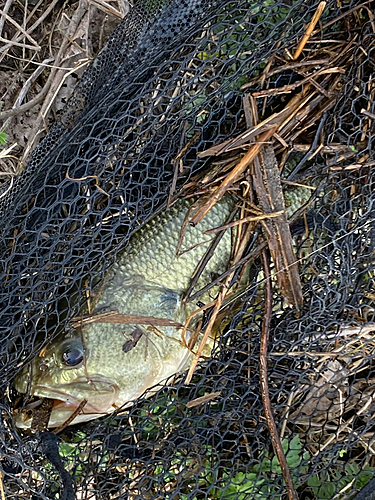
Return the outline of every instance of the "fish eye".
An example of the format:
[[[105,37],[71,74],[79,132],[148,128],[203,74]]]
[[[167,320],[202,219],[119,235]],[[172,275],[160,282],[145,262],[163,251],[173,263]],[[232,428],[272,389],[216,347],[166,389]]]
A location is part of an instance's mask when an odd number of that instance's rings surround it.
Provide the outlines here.
[[[84,358],[84,351],[82,346],[78,345],[72,345],[70,346],[66,346],[62,354],[62,361],[65,365],[70,366],[76,366],[80,364],[83,360]]]

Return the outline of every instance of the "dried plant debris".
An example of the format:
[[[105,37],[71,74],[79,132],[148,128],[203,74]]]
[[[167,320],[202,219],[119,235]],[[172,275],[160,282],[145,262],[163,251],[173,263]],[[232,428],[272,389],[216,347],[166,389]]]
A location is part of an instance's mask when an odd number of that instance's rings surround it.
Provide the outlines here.
[[[215,178],[212,174],[196,180],[196,192],[212,192],[207,202],[191,220],[193,224],[198,223],[210,207],[229,189],[240,184],[242,179],[249,179],[246,170],[254,160],[255,172],[259,171],[259,166],[264,164],[264,151],[277,154],[281,159],[281,179],[285,193],[285,200],[267,191],[270,183],[265,174],[254,176],[253,180],[259,207],[264,213],[272,213],[283,210],[293,222],[305,214],[318,182],[332,171],[349,170],[366,166],[371,167],[372,162],[367,162],[368,155],[367,144],[362,133],[361,140],[350,145],[328,141],[324,132],[324,126],[329,110],[336,106],[342,95],[343,76],[350,69],[354,53],[358,48],[356,44],[356,34],[344,42],[340,38],[323,46],[321,37],[324,31],[307,29],[307,40],[312,46],[306,57],[297,62],[279,57],[272,57],[261,74],[244,85],[241,89],[248,89],[260,83],[269,86],[277,74],[290,71],[299,77],[294,83],[265,90],[258,90],[245,95],[243,107],[245,115],[257,110],[267,111],[263,119],[256,123],[249,123],[246,131],[197,154],[202,158],[219,155],[223,157],[213,175],[222,183],[215,189]],[[289,230],[284,215],[263,221],[275,265],[280,288],[289,302],[299,308],[302,303],[302,292]],[[308,167],[318,153],[325,156],[327,169],[318,173],[309,171]],[[266,142],[273,138],[271,147],[254,150],[251,142],[259,143]],[[293,97],[277,101],[274,97],[291,93]],[[288,240],[276,251],[276,238],[282,243],[289,233]],[[356,164],[340,166],[342,162],[348,163],[353,157],[357,157]],[[279,229],[274,228],[279,218],[284,221]],[[319,7],[320,16],[326,4],[322,1]],[[375,90],[371,75],[369,75],[369,86]],[[294,157],[298,158],[298,153],[305,153],[299,161],[295,162]],[[359,111],[371,121],[371,116],[363,110]],[[368,55],[364,52],[361,58],[364,63]],[[241,151],[245,148],[251,148],[244,156]],[[285,271],[293,274],[284,279]],[[311,137],[311,143],[306,143],[306,137]],[[191,183],[184,189],[192,189]],[[271,223],[273,230],[266,229]],[[292,204],[294,209],[286,211]],[[370,121],[365,128],[372,126]]]
[[[36,146],[71,95],[79,77],[100,48],[105,40],[129,9],[130,3],[126,0],[108,3],[101,1],[88,2],[84,0],[62,4],[60,0],[35,2],[20,2],[6,1],[0,15],[0,123],[0,131],[6,135],[6,146],[14,146],[11,157],[4,157],[0,148],[0,182],[5,178],[20,173],[31,150]]]
[[[358,170],[369,169],[375,164],[371,160],[367,133],[353,134],[353,141],[336,142],[340,134],[328,136],[324,131],[332,109],[341,105],[344,76],[351,71],[354,55],[362,72],[361,78],[366,82],[367,109],[355,109],[363,122],[362,131],[372,129],[374,116],[369,110],[375,95],[375,87],[371,72],[366,73],[368,54],[375,50],[373,37],[366,40],[370,45],[364,50],[356,44],[357,34],[346,40],[329,40],[327,45],[322,45],[323,30],[319,29],[308,37],[311,48],[306,57],[296,62],[278,56],[271,59],[261,74],[242,88],[253,89],[258,83],[270,85],[274,76],[279,73],[291,71],[300,77],[294,83],[251,92],[245,96],[243,105],[248,128],[237,136],[198,153],[201,158],[217,156],[214,171],[199,177],[184,188],[208,195],[207,203],[190,219],[196,225],[229,188],[243,198],[242,182],[254,187],[246,190],[247,211],[254,203],[266,217],[260,217],[274,264],[280,290],[287,300],[298,309],[302,306],[302,289],[291,235],[285,214],[286,206],[295,205],[288,215],[289,223],[302,217],[304,221],[305,245],[309,238],[308,211],[314,199],[314,192],[323,179],[332,178],[332,173]],[[349,383],[350,378],[358,373],[358,365],[363,371],[363,350],[359,351],[356,364],[347,363],[353,353],[350,341],[331,352],[328,345],[327,357],[322,360],[318,355],[314,371],[319,374],[310,378],[309,384],[296,387],[291,394],[299,401],[296,411],[289,415],[289,420],[297,425],[308,426],[325,423],[325,429],[339,422],[343,440],[354,418],[350,412],[360,403],[359,416],[372,405],[374,390],[367,381]],[[318,171],[310,169],[317,155],[324,156],[326,167]],[[354,85],[350,90],[354,101],[361,90]],[[266,112],[265,116],[254,124],[252,117],[258,113]],[[308,244],[302,255],[311,255],[312,249]],[[333,203],[339,195],[334,189],[330,195]],[[274,153],[280,158],[280,177]],[[273,171],[276,175],[278,185],[269,178]],[[293,186],[300,197],[287,192]],[[255,149],[253,145],[266,142],[265,147]],[[354,182],[350,191],[354,197],[357,193]],[[242,224],[250,223],[251,217],[244,217]],[[280,197],[282,180],[285,200]],[[335,358],[336,351],[340,351],[340,359]],[[264,156],[274,158],[267,163]],[[361,395],[359,387],[367,387]],[[332,442],[333,435],[325,444]],[[278,99],[286,94],[291,96]],[[322,10],[326,2],[321,2]],[[264,166],[269,166],[269,174]],[[346,415],[351,415],[346,423]]]

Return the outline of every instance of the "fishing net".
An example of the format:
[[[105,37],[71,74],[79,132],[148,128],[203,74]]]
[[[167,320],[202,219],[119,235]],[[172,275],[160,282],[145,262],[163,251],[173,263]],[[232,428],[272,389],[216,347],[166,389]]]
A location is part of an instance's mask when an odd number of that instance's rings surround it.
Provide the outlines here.
[[[1,498],[66,499],[286,499],[283,470],[276,456],[262,400],[261,353],[262,328],[269,317],[267,393],[294,488],[301,499],[349,498],[374,476],[374,260],[373,138],[375,113],[375,35],[373,2],[329,0],[300,57],[292,58],[319,4],[314,1],[140,0],[118,26],[84,74],[61,114],[32,154],[23,173],[0,186],[1,254],[0,282],[1,418],[0,436]],[[13,419],[18,403],[13,384],[16,374],[77,316],[135,230],[180,196],[211,193],[210,189],[222,182],[259,135],[276,124],[279,128],[272,141],[286,188],[304,189],[300,209],[290,219],[304,299],[300,312],[288,306],[273,277],[272,306],[265,299],[267,262],[261,260],[262,230],[257,226],[244,254],[250,260],[247,284],[223,322],[212,357],[200,362],[189,385],[182,375],[150,397],[142,397],[133,406],[106,418],[66,427],[57,434],[44,430],[33,433],[17,429]],[[252,182],[248,169],[232,186],[241,200]],[[291,205],[296,192],[287,190],[285,196]]]

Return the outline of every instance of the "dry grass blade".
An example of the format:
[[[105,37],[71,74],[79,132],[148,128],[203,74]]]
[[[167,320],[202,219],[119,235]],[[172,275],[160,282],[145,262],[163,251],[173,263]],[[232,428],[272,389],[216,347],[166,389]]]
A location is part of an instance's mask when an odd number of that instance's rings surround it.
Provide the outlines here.
[[[185,381],[185,385],[190,383],[196,367],[202,355],[204,348],[211,333],[222,304],[225,297],[225,290],[222,290],[219,295],[217,299],[209,321],[205,331],[202,339],[195,354],[187,375]]]
[[[207,341],[213,331],[216,333],[214,329],[218,327],[217,321],[220,325],[221,319],[218,312],[220,312],[230,288],[235,272],[236,267],[243,261],[243,256],[253,233],[253,223],[249,223],[247,226],[243,227],[243,231],[239,230],[237,232],[235,244],[232,246],[235,249],[233,257],[229,265],[229,269],[223,282],[218,297],[214,302],[214,306],[202,339],[195,354],[185,381],[186,384],[189,384],[191,380],[197,364],[202,354]],[[183,338],[191,319],[191,315],[186,322],[183,331]],[[189,345],[191,350],[194,346]],[[244,258],[248,259],[249,255]],[[203,306],[206,308],[209,306]]]
[[[30,45],[13,41],[8,44],[8,45],[18,47],[22,47],[20,48],[26,49],[38,51],[40,50],[40,47],[36,47],[35,45]],[[7,40],[1,37],[0,38],[0,42],[7,42]]]
[[[188,402],[186,405],[187,408],[192,408],[198,406],[214,399],[215,399],[221,395],[221,391],[217,391],[217,392],[210,393],[206,393],[204,396],[200,397]]]
[[[371,162],[358,163],[344,166],[331,166],[328,168],[332,171],[343,171],[347,170],[348,171],[361,169],[365,167],[371,167],[375,165],[375,161],[371,161]]]
[[[17,28],[33,45],[34,50],[40,50],[41,48],[35,40],[30,36],[28,32],[23,29],[12,17],[7,14],[2,10],[0,10],[0,16],[4,17],[7,20]]]
[[[216,228],[215,232],[219,233],[212,242],[195,269],[192,276],[191,276],[189,288],[185,293],[184,301],[189,300],[191,294],[195,286],[205,267],[215,251],[223,236],[225,231],[230,224],[238,210],[234,210],[230,216],[228,220],[226,225],[221,228]],[[209,234],[206,231],[205,234]]]
[[[223,230],[238,226],[247,222],[256,222],[261,221],[265,219],[274,218],[279,216],[285,213],[285,210],[281,210],[279,211],[255,216],[251,216],[245,217],[235,221],[229,223],[223,226],[215,228],[205,231],[205,234],[209,235]]]
[[[31,109],[38,104],[43,100],[48,91],[48,89],[47,85],[45,85],[41,92],[37,96],[26,103],[16,108],[14,108],[4,111],[0,113],[0,121],[4,121],[13,116],[19,115],[20,114]]]
[[[13,2],[13,0],[6,0],[6,2],[3,8],[3,13],[7,14]],[[5,16],[1,16],[0,19],[0,37],[1,37],[4,25],[5,20]]]
[[[230,268],[221,275],[216,278],[210,283],[189,297],[190,298],[185,300],[191,302],[193,301],[224,280],[229,275],[233,272],[236,272],[240,267],[248,265],[260,256],[261,252],[267,245],[267,243],[263,241],[251,252],[241,259],[232,264]],[[206,306],[201,310],[204,310],[208,307]]]
[[[371,111],[368,111],[364,109],[363,110],[362,108],[361,113],[364,115],[374,120],[375,120],[375,114],[370,112]]]
[[[216,156],[241,147],[253,141],[256,136],[274,127],[276,123],[280,123],[281,116],[287,115],[288,110],[284,110],[280,113],[275,113],[257,125],[253,127],[251,127],[240,135],[223,142],[208,149],[198,154],[199,157]]]
[[[1,470],[0,472],[0,496],[1,500],[6,500],[4,488],[3,481],[3,474]]]
[[[184,326],[183,327],[181,335],[183,344],[187,347],[192,348],[193,341],[192,343],[191,339],[188,343],[186,340],[186,334],[188,330],[190,324],[194,317],[197,317],[201,313],[214,306],[215,302],[216,301],[213,301],[197,309],[190,314],[187,319]],[[195,344],[196,340],[197,339],[193,339]]]
[[[285,72],[285,71],[296,70],[303,68],[307,69],[316,67],[321,65],[326,66],[330,64],[330,59],[324,58],[326,59],[319,59],[313,60],[315,59],[308,60],[291,62],[287,62],[281,66],[268,70],[266,74],[266,78],[270,78],[272,76]],[[251,87],[255,84],[259,82],[262,76],[257,76],[241,87],[241,89],[245,89]]]
[[[8,154],[18,145],[16,143],[12,145],[5,149],[0,150],[0,159],[3,158],[9,157],[12,155]],[[7,175],[9,174],[7,173],[6,173]]]
[[[317,84],[314,79],[321,75],[338,73],[343,74],[345,73],[345,69],[338,67],[333,67],[331,68],[324,68],[317,70],[314,74],[310,75],[305,78],[294,83],[273,89],[268,89],[253,93],[253,96],[258,98],[263,97],[274,95],[280,95],[286,93],[290,93],[296,89],[308,83],[312,83],[316,85],[319,91],[325,95],[325,97],[330,98],[330,94],[323,88]]]
[[[337,22],[346,17],[349,16],[356,11],[361,9],[367,5],[373,2],[373,0],[366,0],[366,1],[358,5],[357,5],[341,14],[332,20],[323,25],[321,31],[325,30],[330,26],[337,23]]]
[[[92,0],[92,3],[96,6],[101,10],[118,18],[121,19],[123,18],[123,14],[117,10],[109,4],[103,0]]]
[[[190,222],[193,225],[198,224],[215,204],[223,197],[226,192],[233,184],[244,172],[258,154],[264,142],[268,141],[277,129],[277,125],[264,133],[258,138],[258,142],[252,146],[237,165],[226,177],[219,187],[214,192],[209,199],[198,211],[193,217]]]
[[[89,175],[84,177],[78,178],[74,178],[70,177],[68,171],[66,174],[66,178],[74,182],[78,182],[90,179],[94,179],[96,188],[103,194],[108,197],[109,197],[108,193],[103,190],[99,185],[99,179],[97,175]]]
[[[173,180],[171,186],[167,203],[167,207],[169,207],[171,203],[173,195],[175,191],[179,170],[182,174],[183,166],[182,157],[197,140],[201,136],[201,131],[196,132],[192,138],[183,146],[175,157],[172,161],[172,164],[174,164],[174,171]]]

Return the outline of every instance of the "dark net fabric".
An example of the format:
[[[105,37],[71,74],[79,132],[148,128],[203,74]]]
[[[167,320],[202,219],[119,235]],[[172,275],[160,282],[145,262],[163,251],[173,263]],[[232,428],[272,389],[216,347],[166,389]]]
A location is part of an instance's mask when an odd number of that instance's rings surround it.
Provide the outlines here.
[[[241,85],[260,73],[270,58],[285,57],[287,47],[296,46],[318,6],[315,1],[140,0],[108,40],[83,77],[58,120],[34,152],[22,176],[0,189],[0,314],[1,390],[0,463],[5,498],[64,499],[278,499],[286,497],[285,483],[273,452],[259,388],[259,344],[264,311],[263,288],[259,283],[260,261],[253,262],[249,286],[221,335],[213,357],[201,363],[189,386],[181,378],[148,399],[142,398],[126,413],[66,428],[58,437],[48,433],[32,435],[17,430],[12,419],[14,375],[52,338],[62,332],[81,307],[136,228],[166,206],[169,195],[176,195],[192,176],[209,168],[211,159],[196,154],[246,130]],[[323,155],[317,154],[309,163],[309,175],[317,180],[316,200],[308,212],[308,235],[301,230],[296,236],[305,303],[299,315],[286,307],[276,291],[269,349],[269,395],[295,487],[301,499],[347,498],[373,476],[374,466],[374,272],[374,155],[372,149],[374,102],[375,43],[373,1],[358,9],[360,1],[328,0],[321,23],[329,25],[324,32],[325,39],[352,43],[347,70],[340,73],[341,89],[325,119],[324,144],[341,143],[352,152],[341,164],[355,167],[339,170],[330,169]],[[272,77],[270,85],[279,86],[293,82],[296,76],[288,70]],[[217,398],[192,406],[187,403],[212,392]],[[174,184],[177,154],[182,151],[182,167]]]

